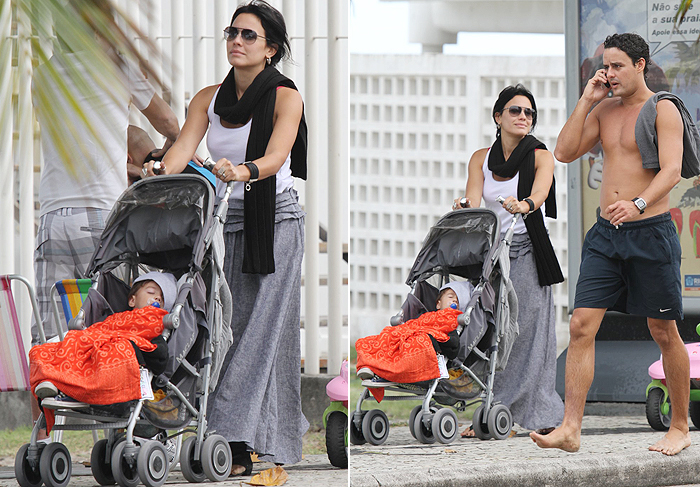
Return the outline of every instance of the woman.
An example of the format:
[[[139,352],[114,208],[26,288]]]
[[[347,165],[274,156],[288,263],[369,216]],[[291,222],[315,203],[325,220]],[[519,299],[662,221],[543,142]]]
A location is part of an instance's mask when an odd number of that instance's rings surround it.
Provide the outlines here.
[[[264,1],[255,0],[237,8],[226,30],[228,60],[233,67],[221,85],[204,88],[191,100],[186,121],[178,139],[163,159],[166,173],[178,173],[184,169],[207,130],[207,148],[216,162],[213,171],[220,181],[217,192],[222,196],[225,182],[235,181],[224,231],[226,250],[224,269],[235,305],[231,326],[235,340],[225,359],[218,385],[210,399],[208,410],[209,427],[229,440],[233,455],[232,475],[249,475],[253,466],[248,452],[255,451],[261,459],[281,464],[295,463],[301,460],[302,437],[309,425],[301,411],[300,386],[300,294],[304,215],[293,187],[292,176],[306,178],[306,130],[302,99],[292,82],[273,67],[283,58],[289,56],[289,43],[282,15]],[[153,163],[147,163],[146,170],[151,175]]]
[[[510,408],[514,421],[524,428],[545,431],[561,422],[563,415],[563,402],[555,391],[556,355],[555,319],[551,285],[563,281],[563,276],[547,233],[541,208],[544,204],[546,215],[556,219],[556,207],[553,157],[543,144],[530,134],[537,121],[536,103],[530,91],[520,84],[506,87],[499,95],[491,114],[497,126],[496,140],[491,148],[480,149],[473,154],[469,163],[465,200],[456,199],[453,208],[478,206],[483,198],[486,208],[492,209],[500,217],[502,231],[510,225],[513,214],[520,213],[524,217],[518,219],[510,251],[511,268],[510,276],[519,300],[518,318],[520,333],[512,348],[506,369],[497,373],[494,382],[495,398]],[[474,436],[474,430],[470,427],[462,433],[463,437]],[[506,199],[502,204],[495,202],[500,194]]]

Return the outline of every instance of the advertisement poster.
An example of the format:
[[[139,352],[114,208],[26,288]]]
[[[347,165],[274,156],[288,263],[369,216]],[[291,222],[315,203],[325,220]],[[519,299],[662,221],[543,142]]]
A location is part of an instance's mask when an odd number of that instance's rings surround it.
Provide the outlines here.
[[[678,8],[678,0],[580,0],[580,58],[580,93],[596,70],[602,68],[603,40],[612,33],[634,32],[645,38],[650,45],[651,63],[646,83],[654,92],[662,90],[673,92],[683,100],[696,124],[700,119],[700,44],[695,42],[700,34],[700,2],[694,2],[685,19],[678,29],[674,29],[674,16]],[[700,298],[700,176],[692,179],[683,179],[671,192],[671,213],[679,235],[682,248],[681,274],[684,297]],[[600,146],[596,146],[584,156],[581,164],[583,237],[595,221],[603,159]],[[694,311],[700,311],[700,300],[692,300]]]

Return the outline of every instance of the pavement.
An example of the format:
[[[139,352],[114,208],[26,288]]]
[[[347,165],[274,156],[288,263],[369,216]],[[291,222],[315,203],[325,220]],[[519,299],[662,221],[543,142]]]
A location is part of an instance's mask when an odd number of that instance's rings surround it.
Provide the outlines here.
[[[365,445],[350,447],[350,487],[452,487],[472,485],[482,487],[521,486],[544,487],[604,486],[627,487],[696,485],[700,480],[700,431],[691,426],[691,446],[672,458],[646,449],[664,434],[652,429],[645,418],[644,404],[613,404],[599,403],[587,405],[583,420],[581,450],[576,453],[539,449],[528,436],[529,431],[515,426],[516,436],[502,441],[459,438],[449,445],[437,443],[430,445],[421,444],[412,437],[406,425],[391,425],[388,438],[382,446]],[[460,424],[460,431],[472,422],[465,421]]]
[[[347,487],[348,481],[348,470],[336,468],[330,464],[326,455],[305,455],[302,461],[293,465],[287,465],[283,467],[289,475],[284,487],[308,487],[312,486],[335,487]],[[71,479],[69,483],[70,487],[101,487],[93,477],[90,468],[78,463],[73,463]],[[193,486],[183,476],[178,465],[169,474],[165,485],[169,487],[176,487]],[[15,487],[19,484],[15,479],[13,467],[0,467],[0,486],[11,486]],[[217,483],[207,482],[203,483],[220,486],[236,486],[247,487],[251,477],[233,477],[225,481]],[[269,468],[275,468],[274,464],[264,462],[254,463],[253,475]]]

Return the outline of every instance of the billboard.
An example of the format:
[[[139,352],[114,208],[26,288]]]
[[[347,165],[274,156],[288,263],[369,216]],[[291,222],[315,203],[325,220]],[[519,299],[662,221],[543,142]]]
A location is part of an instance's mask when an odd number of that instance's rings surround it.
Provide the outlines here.
[[[567,63],[568,105],[570,114],[588,79],[602,66],[603,42],[607,36],[614,33],[633,32],[645,38],[650,46],[651,62],[647,79],[648,87],[654,91],[671,91],[683,100],[696,124],[700,118],[700,44],[695,42],[700,34],[700,3],[694,2],[678,29],[674,28],[674,16],[678,8],[678,0],[567,0],[567,37],[579,38],[577,43],[567,38],[567,57],[575,56],[577,73],[573,72],[573,62]],[[671,192],[671,212],[682,246],[681,277],[683,281],[684,308],[686,313],[700,314],[700,176],[692,179],[683,179]],[[595,222],[603,160],[602,148],[598,145],[582,157],[578,165],[571,165],[569,179],[569,195],[570,209],[578,214],[573,215],[573,233],[569,235],[578,244],[571,247],[579,249],[586,232]],[[581,252],[570,257],[570,300],[573,298]],[[578,36],[569,36],[571,31],[578,32]]]

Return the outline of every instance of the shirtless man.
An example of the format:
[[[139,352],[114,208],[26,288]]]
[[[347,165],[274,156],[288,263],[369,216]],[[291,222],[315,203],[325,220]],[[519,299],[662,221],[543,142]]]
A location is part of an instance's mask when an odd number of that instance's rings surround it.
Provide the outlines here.
[[[529,435],[539,447],[576,452],[580,446],[581,426],[586,397],[594,375],[595,336],[607,309],[614,309],[645,317],[652,337],[661,349],[673,413],[670,428],[664,437],[648,449],[668,455],[675,455],[691,444],[687,419],[689,399],[689,360],[675,322],[682,317],[680,266],[680,244],[670,214],[670,190],[680,181],[683,150],[683,124],[679,111],[670,100],[658,100],[655,125],[658,143],[659,169],[644,169],[635,137],[635,125],[642,106],[654,93],[647,87],[645,79],[649,62],[649,49],[644,39],[635,34],[616,34],[606,38],[603,59],[604,67],[590,79],[572,114],[560,133],[554,153],[557,160],[567,163],[578,159],[600,141],[605,152],[600,197],[600,217],[585,237],[573,314],[570,323],[570,343],[567,355],[565,413],[562,425],[546,436],[534,432]]]

